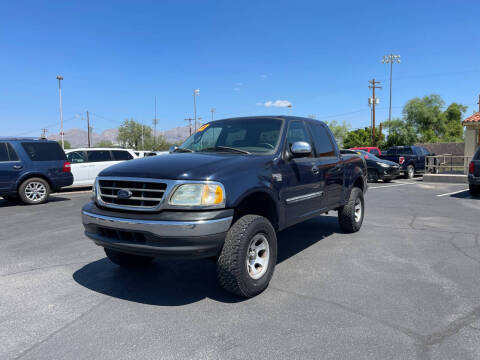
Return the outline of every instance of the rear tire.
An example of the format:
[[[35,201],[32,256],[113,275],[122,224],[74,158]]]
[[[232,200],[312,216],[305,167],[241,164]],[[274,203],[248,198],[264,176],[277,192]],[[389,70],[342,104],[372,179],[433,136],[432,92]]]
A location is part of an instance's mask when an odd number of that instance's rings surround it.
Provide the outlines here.
[[[389,183],[393,180],[391,179],[383,179],[383,182],[385,183]]]
[[[19,187],[18,194],[22,202],[26,204],[32,205],[36,205],[41,204],[47,202],[48,198],[50,194],[50,187],[47,181],[42,178],[34,177],[35,178],[30,178],[24,181]]]
[[[339,223],[341,230],[347,233],[353,233],[359,231],[362,225],[364,217],[364,199],[363,192],[359,187],[354,187],[351,191],[349,200],[345,206],[339,208],[338,213],[338,217]]]
[[[122,267],[129,268],[133,268],[140,267],[144,266],[148,264],[154,259],[153,257],[143,256],[125,253],[110,249],[104,248],[106,254],[110,261]]]
[[[479,196],[480,194],[480,186],[478,185],[474,185],[470,184],[469,187],[469,189],[471,196]]]
[[[406,170],[405,177],[405,178],[410,179],[414,178],[415,170],[414,166],[412,165],[408,165]]]
[[[372,183],[374,183],[378,182],[378,177],[379,179],[377,171],[374,171],[370,173],[367,173],[367,180]]]
[[[266,289],[273,275],[277,259],[277,240],[275,231],[269,220],[264,217],[257,215],[246,215],[237,220],[233,225],[228,232],[220,255],[217,264],[217,270],[218,280],[221,286],[227,291],[239,296],[249,298],[257,295]]]

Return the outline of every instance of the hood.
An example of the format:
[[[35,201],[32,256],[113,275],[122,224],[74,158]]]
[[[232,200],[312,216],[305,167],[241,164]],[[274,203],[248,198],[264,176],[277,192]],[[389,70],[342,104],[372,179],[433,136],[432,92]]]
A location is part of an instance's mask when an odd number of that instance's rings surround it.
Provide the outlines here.
[[[390,166],[399,166],[399,164],[395,162],[383,159],[379,159],[382,160],[378,162],[381,162]]]
[[[227,174],[240,170],[245,167],[251,167],[253,162],[260,161],[266,162],[265,156],[256,156],[237,154],[201,153],[175,153],[171,154],[166,154],[126,161],[112,166],[102,171],[98,176],[138,177],[164,179],[180,179],[195,180],[218,179]]]

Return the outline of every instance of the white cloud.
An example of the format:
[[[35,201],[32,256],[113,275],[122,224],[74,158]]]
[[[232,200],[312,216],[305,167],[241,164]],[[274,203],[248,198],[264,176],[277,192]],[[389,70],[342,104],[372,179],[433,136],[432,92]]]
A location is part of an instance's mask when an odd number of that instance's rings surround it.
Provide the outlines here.
[[[266,78],[269,76],[265,74],[261,74],[260,77],[261,78]]]
[[[258,105],[262,105],[266,107],[285,107],[292,106],[292,104],[290,101],[286,100],[277,100],[275,101],[267,101],[263,103],[260,102],[256,104]]]

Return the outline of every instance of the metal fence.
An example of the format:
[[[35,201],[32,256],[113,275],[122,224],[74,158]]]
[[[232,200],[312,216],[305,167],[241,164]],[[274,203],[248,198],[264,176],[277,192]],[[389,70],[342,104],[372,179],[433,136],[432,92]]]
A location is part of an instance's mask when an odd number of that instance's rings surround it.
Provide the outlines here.
[[[444,154],[445,155],[427,156],[425,159],[425,173],[442,174],[468,174],[468,170],[469,164],[472,159],[472,156],[463,156]]]

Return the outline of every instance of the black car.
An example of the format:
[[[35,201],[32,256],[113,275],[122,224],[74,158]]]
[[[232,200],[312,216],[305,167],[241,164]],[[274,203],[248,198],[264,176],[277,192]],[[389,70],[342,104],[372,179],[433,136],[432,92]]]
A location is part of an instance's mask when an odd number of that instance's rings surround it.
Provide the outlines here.
[[[472,196],[476,196],[480,195],[480,147],[476,152],[469,166],[468,183],[469,181],[469,189]]]
[[[276,232],[332,210],[337,211],[340,227],[346,233],[359,231],[364,215],[364,194],[367,189],[366,178],[367,170],[363,159],[357,154],[341,155],[331,131],[323,122],[305,118],[284,116],[269,116],[226,119],[208,123],[202,126],[179,147],[172,148],[170,154],[139,159],[115,165],[102,171],[97,178],[94,187],[93,201],[82,207],[82,219],[86,235],[103,248],[111,261],[123,267],[148,264],[153,258],[212,258],[217,260],[217,273],[220,284],[227,290],[241,296],[251,297],[264,290],[272,277],[277,258]]]
[[[417,174],[421,174],[425,172],[425,157],[433,155],[426,148],[418,146],[396,146],[388,149],[386,152],[382,152],[380,158],[398,163],[400,165],[400,169],[404,176],[409,179],[413,178]]]
[[[394,179],[401,175],[400,167],[397,163],[383,159],[379,158],[371,153],[367,152],[363,150],[341,150],[341,154],[349,154],[354,153],[362,155],[366,162],[368,170],[368,180],[371,182],[376,182],[380,179],[385,182],[389,182]]]

